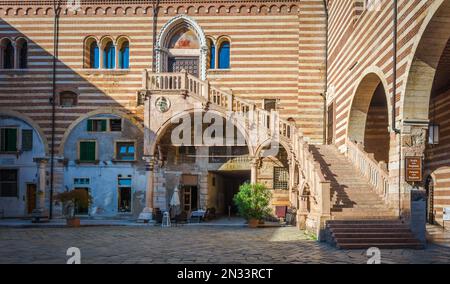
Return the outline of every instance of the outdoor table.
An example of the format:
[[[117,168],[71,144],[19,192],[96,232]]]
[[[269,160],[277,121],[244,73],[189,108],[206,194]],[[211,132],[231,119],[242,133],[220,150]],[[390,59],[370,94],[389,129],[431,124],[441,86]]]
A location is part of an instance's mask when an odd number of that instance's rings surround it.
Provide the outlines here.
[[[204,219],[206,212],[205,210],[196,210],[191,212],[191,216],[189,217],[194,218],[198,218],[198,219],[199,224],[201,220]]]

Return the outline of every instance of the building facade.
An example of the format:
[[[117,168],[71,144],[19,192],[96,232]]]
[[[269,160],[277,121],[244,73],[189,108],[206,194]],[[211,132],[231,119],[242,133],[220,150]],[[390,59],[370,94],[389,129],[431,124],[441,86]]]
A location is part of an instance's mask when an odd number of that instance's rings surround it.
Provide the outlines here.
[[[410,221],[414,208],[412,191],[421,189],[427,192],[427,219],[442,224],[444,208],[450,206],[449,173],[447,151],[448,30],[450,0],[417,1],[347,0],[230,1],[226,0],[97,1],[81,0],[54,6],[55,1],[4,1],[0,7],[0,109],[1,147],[0,151],[1,189],[0,203],[5,217],[26,217],[35,209],[52,209],[53,214],[60,215],[61,205],[53,201],[50,207],[51,194],[76,188],[88,190],[93,197],[92,205],[77,213],[93,216],[145,216],[156,208],[166,211],[175,188],[181,189],[183,211],[214,207],[221,214],[234,213],[232,198],[239,186],[246,181],[263,183],[274,192],[272,206],[292,207],[297,213],[297,223],[319,230],[326,220],[336,218],[333,211],[336,194],[332,179],[311,151],[312,145],[331,144],[348,157],[393,214]],[[411,156],[423,161],[423,173],[413,181],[406,181],[405,164]],[[216,138],[216,133],[227,133],[227,139],[205,142],[206,136]],[[183,135],[173,136],[181,129]]]

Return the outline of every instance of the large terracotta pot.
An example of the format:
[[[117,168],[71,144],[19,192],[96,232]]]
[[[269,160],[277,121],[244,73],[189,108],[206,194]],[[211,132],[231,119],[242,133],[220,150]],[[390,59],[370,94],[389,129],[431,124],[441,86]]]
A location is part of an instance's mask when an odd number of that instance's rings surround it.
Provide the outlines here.
[[[251,228],[257,228],[259,224],[259,220],[257,219],[249,219],[248,222],[248,227]]]
[[[72,227],[80,227],[80,219],[78,218],[67,218],[66,220],[67,226]]]

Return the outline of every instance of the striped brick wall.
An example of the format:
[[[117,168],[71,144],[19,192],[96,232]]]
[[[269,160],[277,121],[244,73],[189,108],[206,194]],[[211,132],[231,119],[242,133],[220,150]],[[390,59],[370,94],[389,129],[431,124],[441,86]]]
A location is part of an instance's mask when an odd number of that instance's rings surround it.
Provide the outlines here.
[[[450,142],[450,91],[447,91],[433,98],[430,105],[430,120],[434,123],[440,125],[440,137],[438,145],[428,146],[426,152],[426,172],[431,174],[435,182],[434,185],[434,210],[436,213],[435,217],[437,222],[442,223],[443,208],[450,207]]]
[[[186,14],[196,20],[207,35],[215,38],[225,35],[231,38],[231,70],[208,71],[208,78],[214,84],[226,89],[232,89],[235,95],[253,100],[259,105],[264,98],[279,98],[282,117],[295,119],[309,137],[318,142],[323,140],[323,125],[320,119],[323,115],[321,93],[324,93],[325,59],[325,17],[322,0],[296,1],[203,1],[168,1],[163,0],[158,14],[157,33],[167,21],[178,14]],[[60,22],[59,53],[57,68],[57,91],[72,90],[79,94],[79,106],[72,108],[57,107],[56,120],[56,143],[58,147],[69,126],[82,115],[101,108],[115,108],[138,118],[142,117],[140,109],[136,107],[136,91],[141,88],[142,70],[152,66],[153,45],[152,8],[149,1],[130,0],[104,1],[99,5],[97,1],[83,0],[81,9],[76,13],[63,7]],[[25,71],[0,71],[0,104],[0,108],[10,108],[24,113],[37,122],[49,139],[51,134],[51,106],[48,101],[52,94],[53,22],[52,1],[2,1],[0,8],[0,37],[11,37],[24,36],[29,39],[29,69]],[[115,41],[124,34],[130,41],[130,70],[92,70],[84,68],[84,59],[88,54],[83,45],[85,37],[92,36],[100,40],[107,35]]]
[[[354,6],[353,1],[328,1],[330,15],[329,28],[329,60],[328,88],[336,90],[334,95],[337,105],[336,143],[342,146],[345,140],[347,128],[347,119],[351,106],[352,96],[361,76],[369,69],[375,69],[380,70],[389,86],[388,92],[392,95],[393,72],[392,67],[392,28],[393,24],[392,17],[392,1],[380,1],[381,6],[379,11],[373,11],[363,10],[357,21],[353,21],[352,17]],[[424,1],[401,1],[399,3],[399,26],[397,82],[398,92],[396,97],[397,103],[397,114],[399,114],[400,104],[400,99],[405,90],[405,85],[408,75],[407,68],[411,61],[413,46],[417,40],[417,35],[427,11],[427,8],[434,0]]]

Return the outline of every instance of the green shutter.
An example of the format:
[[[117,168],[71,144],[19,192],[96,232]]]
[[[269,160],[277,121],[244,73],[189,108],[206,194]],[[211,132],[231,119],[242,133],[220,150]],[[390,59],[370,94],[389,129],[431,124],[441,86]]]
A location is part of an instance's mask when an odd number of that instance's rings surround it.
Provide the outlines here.
[[[33,146],[33,130],[24,129],[23,131],[22,129],[22,151],[31,151]]]
[[[107,120],[101,120],[101,131],[104,132],[107,130]]]
[[[93,130],[93,121],[91,120],[87,120],[87,131],[89,131],[89,132]]]
[[[86,161],[91,162],[96,160],[96,143],[94,142],[80,142],[80,161]]]
[[[4,128],[0,129],[0,151],[3,152],[6,150],[6,136],[5,132],[6,134],[6,129],[2,129]]]
[[[1,129],[1,140],[0,151],[5,152],[16,152],[17,150],[17,129],[13,128],[3,128],[5,129]]]

